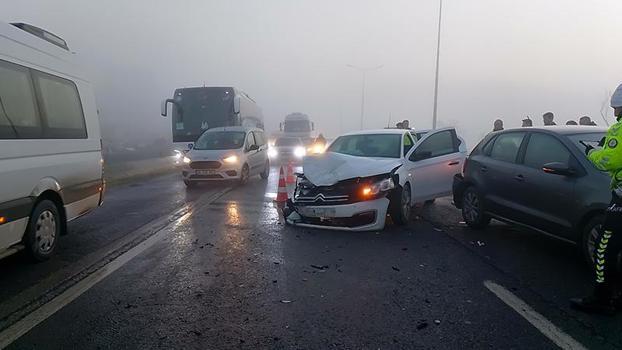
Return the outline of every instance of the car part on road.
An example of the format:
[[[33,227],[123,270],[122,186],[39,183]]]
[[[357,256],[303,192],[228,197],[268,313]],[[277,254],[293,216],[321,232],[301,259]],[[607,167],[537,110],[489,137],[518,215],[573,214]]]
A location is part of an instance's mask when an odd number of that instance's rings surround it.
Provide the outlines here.
[[[48,259],[53,253],[57,245],[58,238],[61,232],[61,219],[58,208],[55,203],[49,200],[41,200],[35,207],[30,217],[24,241],[27,251],[32,258],[37,261],[43,261]]]
[[[491,222],[491,217],[485,214],[480,195],[477,191],[475,187],[471,186],[464,191],[462,202],[462,215],[467,225],[472,228],[479,229],[486,227]]]

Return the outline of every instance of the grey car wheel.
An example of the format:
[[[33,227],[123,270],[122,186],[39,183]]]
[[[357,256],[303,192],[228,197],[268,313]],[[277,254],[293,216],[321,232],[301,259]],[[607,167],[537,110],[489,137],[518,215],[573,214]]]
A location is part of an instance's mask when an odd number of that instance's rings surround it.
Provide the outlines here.
[[[57,242],[61,229],[61,217],[55,203],[49,200],[43,200],[36,205],[31,215],[24,240],[28,252],[34,260],[41,261],[48,259],[52,254],[57,246]]]
[[[468,226],[474,228],[478,229],[487,226],[490,222],[490,217],[485,214],[481,199],[479,194],[474,187],[469,187],[463,194],[462,216]]]
[[[244,164],[240,173],[240,177],[239,181],[240,185],[245,185],[248,181],[250,177],[250,172],[249,168],[247,164]]]

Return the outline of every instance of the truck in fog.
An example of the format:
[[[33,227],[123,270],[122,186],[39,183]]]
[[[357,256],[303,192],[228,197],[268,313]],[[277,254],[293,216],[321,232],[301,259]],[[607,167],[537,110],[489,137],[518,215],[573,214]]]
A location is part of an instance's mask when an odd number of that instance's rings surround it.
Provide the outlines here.
[[[161,115],[166,117],[168,104],[172,104],[172,138],[176,155],[179,158],[192,147],[197,139],[205,130],[218,127],[237,126],[263,128],[263,116],[260,108],[255,101],[246,93],[234,87],[192,87],[176,89],[172,98],[164,100],[161,107]]]
[[[279,127],[281,132],[274,136],[300,138],[306,143],[310,143],[313,138],[314,124],[308,115],[301,113],[292,113],[285,116],[284,120]]]

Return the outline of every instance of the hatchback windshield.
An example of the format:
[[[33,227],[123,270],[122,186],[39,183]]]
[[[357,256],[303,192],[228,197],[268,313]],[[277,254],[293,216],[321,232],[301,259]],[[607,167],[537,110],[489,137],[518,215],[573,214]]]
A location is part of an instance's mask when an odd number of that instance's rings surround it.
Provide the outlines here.
[[[605,132],[600,132],[596,133],[583,133],[572,135],[568,135],[568,137],[579,149],[582,153],[585,149],[585,145],[581,144],[583,143],[588,144],[594,147],[597,147],[601,139],[605,136]]]
[[[297,138],[280,138],[276,140],[275,145],[276,146],[285,146],[283,147],[297,146],[302,145],[302,143],[301,139]]]
[[[219,131],[215,132],[206,132],[196,141],[194,149],[199,150],[215,150],[238,149],[243,146],[245,138],[245,132]]]
[[[329,152],[341,153],[355,156],[370,157],[395,158],[399,158],[401,153],[401,134],[363,134],[361,135],[350,135],[342,136],[336,139],[327,150]]]

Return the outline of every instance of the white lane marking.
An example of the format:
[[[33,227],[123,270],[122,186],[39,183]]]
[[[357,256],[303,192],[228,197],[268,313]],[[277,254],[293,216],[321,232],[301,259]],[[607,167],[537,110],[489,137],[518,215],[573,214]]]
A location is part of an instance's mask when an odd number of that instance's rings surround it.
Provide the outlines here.
[[[569,335],[565,333],[519,298],[502,286],[490,281],[484,281],[484,286],[495,295],[514,310],[554,343],[562,349],[569,350],[586,350],[588,349],[578,342]]]
[[[0,334],[0,349],[4,349],[16,340],[36,326],[70,303],[105,278],[117,270],[138,255],[154,245],[168,235],[171,229],[174,229],[192,215],[193,211],[198,208],[193,207],[191,210],[143,241],[100,268],[37,309],[4,330]],[[226,188],[209,197],[209,199],[202,207],[210,204],[232,189]]]

